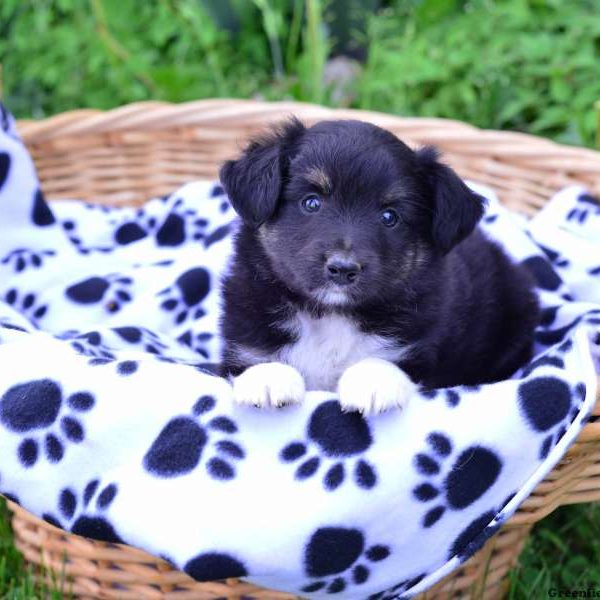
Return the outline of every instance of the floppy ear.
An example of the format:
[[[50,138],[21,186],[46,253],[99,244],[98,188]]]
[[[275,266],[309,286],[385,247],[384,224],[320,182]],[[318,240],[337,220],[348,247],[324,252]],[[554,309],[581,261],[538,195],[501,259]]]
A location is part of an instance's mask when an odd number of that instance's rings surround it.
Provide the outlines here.
[[[433,194],[432,209],[433,213],[432,224],[432,235],[435,246],[445,255],[473,231],[483,214],[485,201],[481,196],[470,190],[452,169],[438,161],[438,151],[431,147],[426,147],[417,151],[417,160],[429,183]]]
[[[281,191],[282,182],[287,165],[287,153],[289,146],[304,130],[304,126],[299,120],[292,118],[278,128],[274,128],[271,132],[250,142],[239,159],[225,162],[219,173],[220,180],[235,210],[249,226],[258,227],[274,214]]]

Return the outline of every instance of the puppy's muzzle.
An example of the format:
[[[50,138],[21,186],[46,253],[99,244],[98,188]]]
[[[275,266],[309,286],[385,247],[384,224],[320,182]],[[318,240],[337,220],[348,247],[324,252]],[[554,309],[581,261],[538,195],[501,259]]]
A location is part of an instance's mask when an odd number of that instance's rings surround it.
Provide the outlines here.
[[[326,262],[325,269],[326,276],[328,280],[337,285],[350,285],[356,282],[360,275],[361,269],[361,265],[354,261],[341,259],[338,257],[332,257]]]

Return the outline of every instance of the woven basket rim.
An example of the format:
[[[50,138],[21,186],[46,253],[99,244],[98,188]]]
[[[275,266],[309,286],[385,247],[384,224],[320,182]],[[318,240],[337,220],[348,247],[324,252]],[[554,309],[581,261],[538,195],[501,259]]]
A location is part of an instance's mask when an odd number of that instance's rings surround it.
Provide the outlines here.
[[[293,101],[283,101],[273,102],[254,100],[225,98],[216,100],[208,99],[177,103],[151,101],[137,102],[107,110],[87,108],[67,111],[38,120],[19,120],[19,130],[26,144],[34,144],[58,138],[90,134],[106,134],[142,130],[178,129],[199,126],[209,127],[213,125],[224,130],[228,122],[235,126],[238,119],[264,121],[266,116],[272,115],[272,122],[294,115],[310,121],[326,119],[349,119],[370,120],[383,126],[401,123],[403,127],[416,130],[431,129],[431,134],[435,139],[435,128],[443,129],[443,139],[447,140],[451,131],[460,139],[476,138],[480,143],[486,136],[490,142],[510,145],[527,146],[527,154],[535,150],[558,157],[587,159],[598,163],[598,175],[600,179],[600,151],[556,142],[547,138],[512,130],[485,129],[457,120],[434,117],[414,117],[394,115],[376,111],[325,107],[320,105]]]

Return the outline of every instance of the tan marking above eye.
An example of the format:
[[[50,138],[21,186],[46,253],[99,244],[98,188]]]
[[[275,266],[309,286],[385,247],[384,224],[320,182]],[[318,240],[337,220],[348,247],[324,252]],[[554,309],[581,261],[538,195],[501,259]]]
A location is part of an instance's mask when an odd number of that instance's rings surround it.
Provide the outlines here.
[[[320,168],[314,167],[309,170],[303,175],[306,180],[310,183],[314,185],[324,194],[330,194],[332,188],[331,181],[329,177],[324,170]]]
[[[406,194],[406,188],[401,182],[397,182],[388,188],[381,198],[381,202],[383,205],[396,203],[401,202],[403,198]]]

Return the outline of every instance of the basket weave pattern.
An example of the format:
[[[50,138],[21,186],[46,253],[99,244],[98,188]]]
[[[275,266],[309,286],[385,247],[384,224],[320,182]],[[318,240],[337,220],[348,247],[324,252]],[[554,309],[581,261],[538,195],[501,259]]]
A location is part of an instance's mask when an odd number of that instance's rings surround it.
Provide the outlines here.
[[[300,103],[262,103],[238,100],[206,100],[178,105],[150,102],[133,104],[107,112],[92,110],[71,111],[42,121],[20,121],[19,130],[34,159],[47,198],[78,198],[98,203],[139,205],[150,197],[168,193],[184,183],[199,178],[216,178],[219,163],[238,153],[248,136],[264,128],[266,124],[295,114],[308,124],[324,119],[349,118],[368,120],[388,129],[412,145],[434,144],[444,152],[444,158],[464,177],[492,186],[506,206],[529,215],[535,214],[555,191],[572,183],[584,184],[595,193],[600,192],[600,152],[558,145],[550,141],[519,133],[486,131],[458,122],[438,119],[404,118],[362,111],[329,109]],[[65,592],[71,591],[76,597],[94,599],[175,600],[229,598],[261,598],[267,600],[293,600],[294,596],[260,588],[235,579],[199,584],[161,560],[129,547],[92,541],[60,531],[11,503],[16,544],[30,563],[46,567],[40,576],[55,579],[66,576]],[[421,596],[421,600],[462,597],[501,599],[507,586],[506,572],[513,567],[533,524],[562,504],[600,500],[600,419],[600,395],[591,422],[586,425],[573,447],[496,536],[458,570]]]

